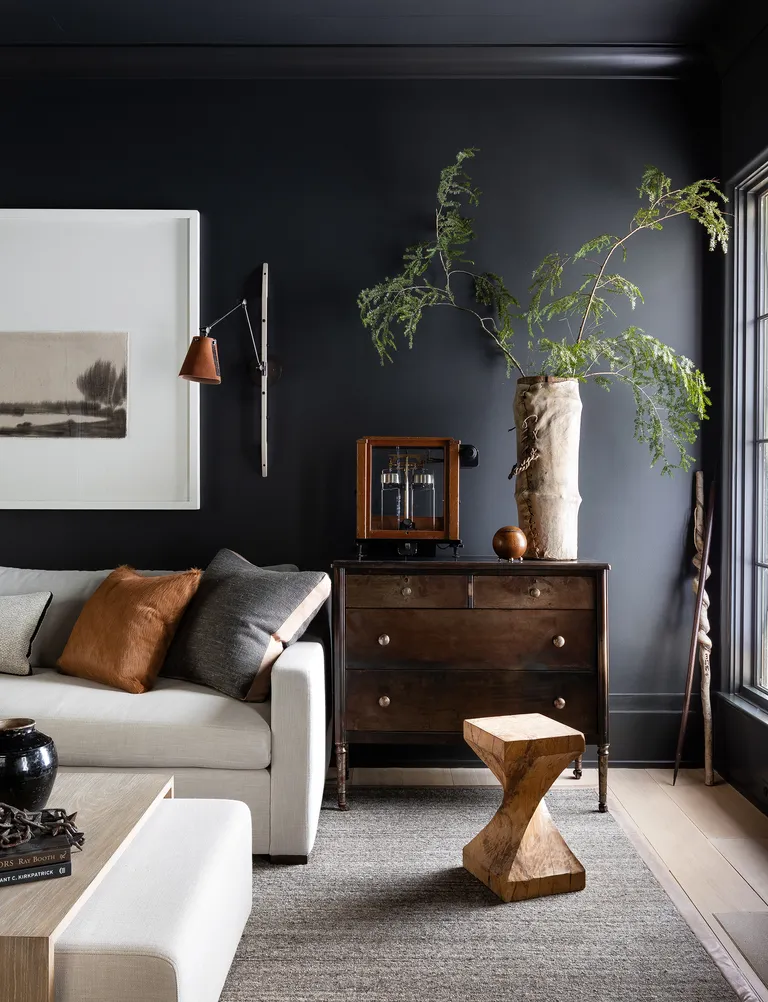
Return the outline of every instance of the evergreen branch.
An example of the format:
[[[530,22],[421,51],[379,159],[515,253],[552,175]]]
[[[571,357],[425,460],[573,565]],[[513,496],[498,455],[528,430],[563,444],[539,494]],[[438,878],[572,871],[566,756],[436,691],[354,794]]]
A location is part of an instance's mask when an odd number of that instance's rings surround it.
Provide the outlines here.
[[[451,306],[474,317],[504,355],[508,373],[514,368],[524,372],[512,348],[514,336],[512,318],[519,303],[507,288],[499,275],[492,273],[477,273],[466,268],[455,268],[453,264],[470,265],[474,263],[466,255],[466,245],[476,238],[471,221],[461,212],[464,202],[476,206],[479,202],[480,192],[464,169],[464,162],[475,155],[475,148],[459,151],[454,163],[441,170],[436,199],[434,238],[411,246],[404,253],[401,273],[361,292],[357,300],[363,325],[371,331],[372,340],[382,363],[392,360],[392,353],[397,347],[396,331],[401,328],[410,348],[425,308],[436,306]],[[451,284],[452,276],[460,274],[471,278],[476,302],[492,308],[494,317],[483,317],[476,311],[458,302]],[[433,285],[427,277],[433,264],[438,262],[442,273],[441,283]]]
[[[623,382],[631,388],[636,403],[635,438],[649,445],[652,466],[662,460],[662,473],[671,474],[674,469],[688,469],[692,461],[686,446],[695,441],[710,402],[704,376],[691,362],[660,341],[631,326],[616,337],[607,336],[603,322],[616,315],[612,303],[617,296],[627,300],[633,309],[644,299],[638,286],[608,268],[618,251],[626,261],[627,242],[639,232],[663,229],[664,223],[683,215],[704,226],[709,238],[709,248],[727,250],[729,227],[719,203],[727,201],[711,178],[698,181],[686,187],[673,189],[670,179],[655,167],[646,167],[638,191],[646,203],[636,211],[624,236],[603,234],[585,243],[572,256],[548,255],[533,273],[527,319],[529,334],[546,331],[546,325],[557,319],[569,320],[579,316],[578,334],[557,341],[541,335],[530,346],[545,352],[544,371],[551,374],[595,382],[608,389],[613,381]],[[603,255],[574,291],[560,293],[567,265],[582,260],[591,260],[592,255]],[[677,450],[678,456],[670,458],[668,449]]]
[[[663,459],[662,473],[669,475],[676,469],[688,470],[693,460],[685,447],[695,441],[710,402],[708,391],[703,375],[690,360],[636,326],[631,326],[613,338],[602,335],[584,337],[581,342],[540,340],[540,347],[548,353],[547,374],[594,381],[607,389],[612,379],[625,383],[632,389],[636,404],[635,437],[637,441],[647,443],[651,453],[651,467]],[[668,445],[677,450],[678,458],[674,461],[667,456]],[[606,366],[596,373],[590,369],[600,360]]]
[[[715,181],[711,179],[700,180],[684,188],[672,189],[670,179],[655,167],[647,166],[638,189],[640,197],[647,196],[649,203],[648,207],[640,209],[632,219],[628,233],[621,238],[602,235],[582,246],[574,256],[574,260],[585,257],[587,253],[610,248],[601,265],[594,282],[584,313],[577,337],[579,342],[584,335],[586,323],[605,270],[614,252],[620,247],[626,257],[626,241],[639,232],[649,229],[662,230],[664,222],[684,214],[704,226],[709,236],[709,249],[713,251],[718,244],[727,252],[728,234],[728,225],[716,200],[727,201],[726,196],[718,189]]]
[[[604,259],[596,276],[586,305],[577,336],[577,342],[581,341],[583,337],[586,323],[592,309],[598,287],[609,261],[616,249],[620,246],[623,248],[625,242],[632,234],[631,232],[623,238],[614,242],[608,254]]]
[[[719,204],[726,198],[709,178],[674,190],[669,178],[656,168],[647,167],[637,192],[647,202],[636,211],[624,236],[602,234],[586,242],[573,255],[548,254],[533,272],[528,307],[523,314],[527,323],[530,348],[544,352],[543,373],[580,380],[591,379],[608,390],[614,380],[629,386],[636,403],[634,438],[649,445],[652,467],[661,461],[663,474],[690,467],[693,460],[686,447],[695,441],[710,404],[704,376],[691,361],[634,325],[611,337],[606,331],[617,297],[628,301],[633,310],[644,298],[635,283],[608,268],[619,251],[626,261],[628,241],[642,231],[663,229],[664,223],[683,215],[702,225],[708,233],[710,250],[727,247],[729,228]],[[471,220],[462,215],[463,204],[477,205],[480,194],[463,167],[466,160],[474,156],[475,149],[460,150],[455,162],[441,171],[434,220],[434,237],[406,248],[400,274],[362,291],[357,299],[363,325],[368,328],[382,363],[392,360],[400,331],[412,348],[414,336],[426,308],[445,305],[472,316],[505,358],[508,376],[514,368],[524,375],[514,344],[513,320],[520,319],[519,304],[497,273],[471,271],[465,248],[475,237]],[[592,260],[598,258],[573,291],[561,292],[567,267],[575,262]],[[475,303],[489,308],[488,315],[459,300],[451,282],[459,274],[471,280]],[[558,341],[545,336],[546,325],[556,320],[565,321],[569,334]],[[433,284],[429,276],[438,264],[442,280]],[[578,319],[578,332],[574,335],[570,324]],[[670,448],[678,453],[670,459]]]

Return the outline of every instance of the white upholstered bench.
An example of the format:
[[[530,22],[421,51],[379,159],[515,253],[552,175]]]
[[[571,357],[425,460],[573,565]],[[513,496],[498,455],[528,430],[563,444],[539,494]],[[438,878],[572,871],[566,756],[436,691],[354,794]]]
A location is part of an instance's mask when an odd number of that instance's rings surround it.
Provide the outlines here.
[[[244,803],[225,800],[167,800],[159,804],[122,855],[55,944],[55,1002],[217,1002],[252,906],[251,813]]]

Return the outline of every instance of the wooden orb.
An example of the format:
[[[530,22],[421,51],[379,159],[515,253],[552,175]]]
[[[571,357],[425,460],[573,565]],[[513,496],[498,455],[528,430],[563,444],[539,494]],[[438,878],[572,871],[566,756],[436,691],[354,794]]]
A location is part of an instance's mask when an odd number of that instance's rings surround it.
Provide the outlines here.
[[[494,551],[500,559],[513,560],[522,559],[527,549],[527,539],[525,533],[518,526],[504,526],[494,534],[492,544]]]

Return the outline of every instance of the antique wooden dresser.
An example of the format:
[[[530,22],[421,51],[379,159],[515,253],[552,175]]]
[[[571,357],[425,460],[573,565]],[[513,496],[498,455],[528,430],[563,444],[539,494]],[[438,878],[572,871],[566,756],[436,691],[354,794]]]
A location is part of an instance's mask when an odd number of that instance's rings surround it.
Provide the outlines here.
[[[599,771],[599,811],[606,811],[608,743],[608,673],[607,564],[584,562],[465,560],[450,561],[339,561],[334,563],[334,721],[339,807],[346,810],[346,777],[349,743],[371,742],[410,743],[461,742],[464,718],[531,712],[544,713],[584,732],[588,744],[597,744]],[[581,761],[575,761],[575,774],[581,776]]]

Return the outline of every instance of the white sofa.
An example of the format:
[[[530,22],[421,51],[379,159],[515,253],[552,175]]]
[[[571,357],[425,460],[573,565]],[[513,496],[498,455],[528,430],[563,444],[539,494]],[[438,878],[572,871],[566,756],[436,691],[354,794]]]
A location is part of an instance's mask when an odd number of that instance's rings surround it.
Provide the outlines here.
[[[244,703],[199,685],[160,676],[153,691],[137,695],[61,674],[52,667],[84,602],[110,571],[47,571],[0,568],[0,595],[51,591],[54,597],[32,649],[33,675],[23,676],[0,675],[0,717],[24,716],[35,719],[39,728],[55,740],[61,769],[174,773],[176,797],[236,799],[245,802],[252,812],[253,854],[268,854],[274,862],[306,862],[315,840],[329,751],[329,736],[325,691],[325,654],[322,642],[304,639],[287,648],[273,666],[271,700],[265,703]]]

